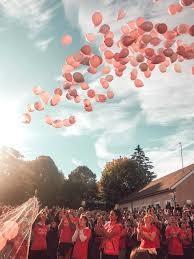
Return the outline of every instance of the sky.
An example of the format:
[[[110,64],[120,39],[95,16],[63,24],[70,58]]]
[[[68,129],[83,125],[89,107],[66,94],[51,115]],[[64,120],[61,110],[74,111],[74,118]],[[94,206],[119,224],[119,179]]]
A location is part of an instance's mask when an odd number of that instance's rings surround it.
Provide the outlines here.
[[[193,105],[194,95],[194,79],[190,71],[194,61],[186,61],[183,67],[183,73],[179,74],[174,72],[171,67],[164,75],[156,71],[150,79],[144,80],[144,88],[137,89],[129,79],[127,74],[121,78],[115,78],[112,85],[116,98],[103,104],[96,104],[92,113],[84,112],[80,105],[71,104],[66,100],[56,108],[47,108],[44,113],[39,112],[33,114],[32,123],[28,125],[21,124],[21,116],[27,104],[37,100],[32,91],[33,86],[40,86],[51,93],[56,87],[60,86],[62,66],[67,56],[79,50],[82,45],[86,42],[84,33],[95,32],[90,19],[92,14],[96,9],[102,11],[105,22],[109,23],[113,32],[117,35],[120,26],[128,21],[141,16],[155,22],[166,22],[172,28],[181,23],[193,24],[194,10],[187,8],[181,13],[173,17],[168,15],[167,6],[175,1],[160,0],[154,4],[152,0],[84,0],[80,1],[76,0],[0,0],[0,116],[1,120],[0,135],[0,145],[12,146],[21,152],[28,159],[33,159],[40,155],[50,155],[66,176],[75,168],[80,165],[86,165],[99,176],[106,162],[121,156],[130,156],[137,145],[141,145],[147,155],[153,163],[155,172],[159,177],[181,168],[180,143],[182,142],[184,162],[185,166],[194,162],[194,109]],[[77,116],[77,123],[71,128],[56,129],[44,124],[43,119],[47,113],[57,117],[66,117],[73,114]],[[64,34],[69,34],[74,38],[71,45],[65,47],[61,45],[61,39]],[[118,24],[116,19],[119,8],[125,8],[128,17]],[[88,78],[94,88],[98,86],[98,77]],[[94,44],[94,48],[98,53],[98,46]]]

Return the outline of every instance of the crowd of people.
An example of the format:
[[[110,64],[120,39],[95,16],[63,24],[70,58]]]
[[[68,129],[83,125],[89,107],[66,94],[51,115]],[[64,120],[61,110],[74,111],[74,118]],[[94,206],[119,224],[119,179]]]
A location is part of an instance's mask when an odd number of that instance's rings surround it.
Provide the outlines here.
[[[102,211],[88,211],[81,208],[78,210],[62,209],[55,207],[50,209],[46,208],[42,210],[33,226],[29,258],[32,259],[111,259],[157,259],[194,259],[194,207],[190,205],[182,207],[178,205],[171,207],[169,203],[164,210],[159,207],[149,206],[147,210],[134,210],[132,211],[115,209],[110,212]]]

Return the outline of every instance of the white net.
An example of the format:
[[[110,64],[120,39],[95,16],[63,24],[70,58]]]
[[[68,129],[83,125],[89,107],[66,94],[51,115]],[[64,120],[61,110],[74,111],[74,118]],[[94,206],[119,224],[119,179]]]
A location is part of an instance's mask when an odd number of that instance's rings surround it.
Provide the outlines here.
[[[27,259],[29,250],[31,234],[32,225],[36,218],[38,214],[39,210],[39,204],[36,198],[34,196],[22,205],[12,209],[9,209],[6,213],[2,212],[0,216],[0,259]]]

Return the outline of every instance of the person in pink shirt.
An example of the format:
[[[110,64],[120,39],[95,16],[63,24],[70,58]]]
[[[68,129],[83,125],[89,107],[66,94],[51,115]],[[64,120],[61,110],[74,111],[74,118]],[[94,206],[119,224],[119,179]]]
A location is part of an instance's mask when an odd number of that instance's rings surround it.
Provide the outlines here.
[[[46,239],[47,231],[48,229],[46,225],[45,226],[46,216],[42,213],[38,216],[37,220],[37,224],[36,222],[32,230],[32,242],[31,246],[30,259],[46,259],[47,257],[46,253],[47,247]]]
[[[137,237],[141,242],[140,247],[141,249],[146,251],[150,254],[150,258],[156,258],[157,253],[156,249],[158,248],[157,231],[157,228],[152,224],[154,221],[154,219],[152,215],[151,214],[147,214],[144,216],[143,223],[144,224],[140,223],[137,229]]]
[[[183,236],[183,231],[179,228],[175,217],[171,217],[170,221],[170,225],[168,227],[167,225],[166,231],[165,233],[168,244],[168,259],[182,259],[183,257],[183,246],[182,242]]]
[[[120,224],[120,220],[121,216],[120,211],[116,210],[112,210],[109,217],[110,221],[108,221],[105,225],[99,226],[96,229],[96,233],[101,236],[103,237],[102,244],[102,253],[103,251],[102,259],[118,259],[120,251],[120,240],[122,232],[122,225]]]
[[[91,237],[91,231],[88,227],[88,220],[86,216],[85,215],[81,215],[79,221],[80,222],[76,225],[76,229],[73,236],[72,237],[72,241],[74,244],[72,258],[75,259],[87,259],[88,253],[88,244]]]
[[[66,211],[60,222],[59,227],[59,238],[58,255],[58,259],[70,259],[73,247],[72,238],[73,235],[76,227],[76,222],[75,218],[71,212],[72,211]]]
[[[184,254],[184,259],[191,259],[192,257],[192,232],[191,228],[188,223],[183,221],[181,224],[181,228],[183,232],[182,239]]]

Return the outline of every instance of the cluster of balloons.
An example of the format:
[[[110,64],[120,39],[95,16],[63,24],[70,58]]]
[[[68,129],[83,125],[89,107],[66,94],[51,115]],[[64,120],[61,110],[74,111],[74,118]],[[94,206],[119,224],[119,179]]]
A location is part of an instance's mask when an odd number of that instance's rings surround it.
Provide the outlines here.
[[[76,103],[82,102],[84,110],[88,112],[93,112],[93,102],[103,103],[114,97],[114,91],[109,87],[115,77],[122,77],[125,72],[129,73],[129,78],[137,88],[142,87],[144,84],[140,78],[142,75],[146,78],[150,78],[155,69],[162,73],[166,72],[169,66],[172,66],[175,72],[182,73],[181,63],[186,60],[194,59],[194,42],[190,44],[185,43],[180,37],[182,35],[194,36],[194,25],[180,24],[174,28],[170,28],[166,23],[154,23],[141,17],[121,25],[119,38],[117,38],[111,30],[110,25],[103,22],[103,16],[101,12],[97,11],[92,14],[92,22],[96,30],[96,34],[92,33],[86,33],[85,38],[88,43],[82,46],[78,52],[72,55],[67,57],[62,69],[62,74],[64,81],[61,87],[55,89],[53,94],[51,95],[39,87],[33,88],[33,93],[39,96],[40,100],[32,105],[28,105],[27,112],[23,114],[23,123],[31,123],[31,117],[30,113],[35,110],[40,111],[44,110],[45,105],[57,106],[64,98]],[[68,127],[74,124],[77,120],[74,116],[64,119],[54,119],[47,115],[44,122],[56,128]],[[181,11],[186,6],[192,6],[193,0],[180,0],[179,4],[170,5],[168,10],[171,15]],[[93,88],[87,83],[86,76],[95,74],[99,75],[99,85],[103,91],[102,92]],[[69,35],[64,35],[62,39],[62,44],[66,46],[72,43],[72,37]],[[124,9],[119,9],[117,17],[118,22],[126,17],[127,13]],[[91,45],[97,42],[100,37],[99,51],[101,54],[94,53]],[[80,94],[80,90],[85,91],[85,96]],[[194,75],[194,66],[191,71]],[[79,70],[84,68],[84,73]]]
[[[11,240],[15,238],[18,234],[19,228],[18,224],[14,221],[8,220],[10,221],[6,221],[3,226],[0,233],[0,251],[4,248],[8,240],[10,241]]]

